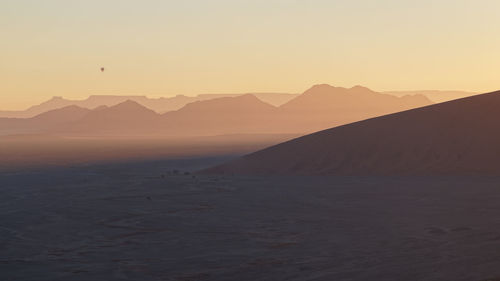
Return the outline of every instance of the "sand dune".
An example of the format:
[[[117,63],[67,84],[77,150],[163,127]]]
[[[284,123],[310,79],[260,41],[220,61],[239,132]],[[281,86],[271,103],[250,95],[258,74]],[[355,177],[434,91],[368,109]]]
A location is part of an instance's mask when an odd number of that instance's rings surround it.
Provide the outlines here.
[[[498,174],[500,170],[500,134],[498,130],[498,122],[500,118],[500,91],[411,110],[367,120],[318,132],[277,145],[205,171],[213,173],[262,174],[321,174],[344,175],[399,174]]]

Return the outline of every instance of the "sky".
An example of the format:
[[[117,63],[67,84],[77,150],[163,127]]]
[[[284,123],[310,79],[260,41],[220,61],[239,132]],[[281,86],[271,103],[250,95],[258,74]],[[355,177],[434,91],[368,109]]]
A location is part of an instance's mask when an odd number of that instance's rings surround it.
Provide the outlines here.
[[[0,0],[0,110],[22,109],[56,95],[78,100],[93,94],[168,96],[179,94],[269,92],[300,93],[315,84],[325,83],[346,87],[362,85],[379,91],[429,89],[485,92],[500,89],[500,16],[500,1],[496,0],[210,0],[43,0]]]

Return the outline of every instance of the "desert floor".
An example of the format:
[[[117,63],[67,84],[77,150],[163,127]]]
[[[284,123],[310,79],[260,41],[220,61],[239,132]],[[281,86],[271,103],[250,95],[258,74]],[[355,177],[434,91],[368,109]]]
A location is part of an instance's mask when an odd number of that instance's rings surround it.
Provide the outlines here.
[[[331,280],[414,280],[479,281],[500,276],[500,178],[425,177],[252,177],[195,175],[193,171],[227,159],[226,158],[187,159],[111,164],[77,165],[72,167],[3,172],[0,176],[0,280],[10,281],[35,280],[39,281],[94,280]]]

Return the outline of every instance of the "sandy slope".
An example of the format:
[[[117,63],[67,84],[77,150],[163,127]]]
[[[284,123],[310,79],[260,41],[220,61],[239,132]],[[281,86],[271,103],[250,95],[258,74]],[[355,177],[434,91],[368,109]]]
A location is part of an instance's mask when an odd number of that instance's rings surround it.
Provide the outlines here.
[[[463,173],[472,174],[477,173],[496,174],[500,172],[500,133],[498,126],[500,119],[500,92],[494,92],[371,119],[330,129],[302,137],[246,156],[226,164],[204,171],[214,173],[269,174],[458,174]]]

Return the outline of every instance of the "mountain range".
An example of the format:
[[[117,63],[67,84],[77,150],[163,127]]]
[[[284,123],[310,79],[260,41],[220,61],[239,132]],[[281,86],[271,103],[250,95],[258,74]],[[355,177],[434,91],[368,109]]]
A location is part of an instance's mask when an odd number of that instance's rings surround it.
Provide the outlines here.
[[[402,97],[400,96],[415,95],[423,95],[430,99],[430,100],[434,102],[439,103],[452,100],[471,96],[480,94],[476,92],[458,91],[453,91],[447,90],[449,91],[437,90],[418,90],[416,91],[387,91],[382,93],[387,94]]]
[[[373,91],[365,87],[357,86],[350,88],[336,87],[325,84],[320,84],[312,87],[299,96],[279,107],[280,115],[283,120],[279,123],[288,131],[292,131],[296,128],[301,128],[301,132],[312,132],[373,117],[387,114],[427,105],[432,103],[429,99],[422,95],[415,95],[398,97]]]
[[[136,101],[130,99],[112,106],[92,104],[96,108],[90,109],[73,105],[48,111],[30,118],[0,118],[0,135],[16,134],[47,134],[97,136],[108,135],[134,136],[138,135],[201,136],[229,134],[287,134],[306,133],[382,115],[428,105],[433,103],[423,95],[397,97],[376,92],[360,86],[349,88],[335,87],[324,84],[315,86],[280,106],[275,106],[265,102],[251,94],[224,97],[192,102],[179,109],[160,114]],[[121,96],[113,100],[119,100]]]
[[[62,97],[54,97],[47,101],[24,110],[12,111],[0,110],[0,118],[29,118],[48,111],[65,107],[71,105],[76,105],[83,108],[92,109],[102,106],[113,106],[128,100],[134,101],[160,114],[177,110],[190,103],[197,101],[201,101],[225,97],[235,97],[245,94],[202,94],[195,96],[178,95],[173,97],[149,98],[145,96],[124,96],[102,95],[93,95],[83,100],[76,100],[66,99]],[[478,93],[462,91],[443,91],[426,90],[422,91],[388,91],[380,93],[399,97],[421,95],[426,97],[433,102],[442,102],[474,95]],[[297,97],[300,94],[278,93],[251,93],[256,97],[265,102],[278,107]]]
[[[134,101],[160,114],[171,111],[177,110],[191,102],[209,100],[224,97],[235,97],[245,94],[201,94],[196,96],[191,96],[179,95],[167,98],[149,98],[145,96],[124,96],[102,95],[93,95],[83,100],[72,100],[57,96],[38,105],[32,106],[25,110],[15,111],[0,111],[0,117],[9,118],[29,118],[48,111],[74,105],[84,108],[90,109],[94,109],[100,106],[113,106],[128,100]],[[252,93],[257,97],[263,101],[272,105],[279,106],[294,98],[298,94],[276,93]]]

